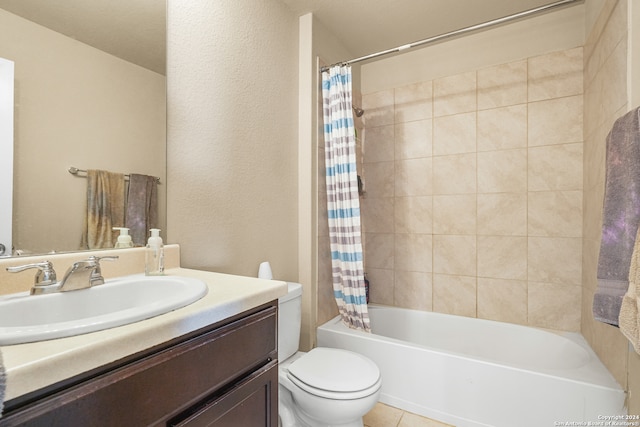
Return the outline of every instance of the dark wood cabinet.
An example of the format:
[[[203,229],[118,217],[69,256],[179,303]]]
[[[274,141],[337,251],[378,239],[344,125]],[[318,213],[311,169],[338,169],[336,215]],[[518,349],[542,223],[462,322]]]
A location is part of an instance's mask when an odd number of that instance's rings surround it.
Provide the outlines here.
[[[76,379],[32,395],[26,401],[8,402],[0,426],[45,426],[49,427],[88,426],[190,426],[277,426],[278,419],[277,408],[277,301],[167,343],[91,373],[89,377]]]

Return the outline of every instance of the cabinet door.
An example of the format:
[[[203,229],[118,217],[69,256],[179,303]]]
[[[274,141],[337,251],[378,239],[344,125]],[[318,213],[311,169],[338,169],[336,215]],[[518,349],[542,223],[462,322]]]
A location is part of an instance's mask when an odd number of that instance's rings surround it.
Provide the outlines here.
[[[196,406],[187,413],[168,424],[171,427],[237,427],[241,426],[254,427],[276,427],[278,423],[277,407],[278,403],[278,369],[276,360],[267,365],[227,390],[222,394],[217,394],[206,400],[201,404]]]
[[[277,318],[277,308],[272,306],[240,319],[115,370],[107,372],[83,383],[49,397],[45,397],[22,409],[5,414],[0,420],[0,426],[55,427],[86,426],[90,427],[167,426],[167,421],[211,395],[225,389],[269,365],[276,358],[277,344],[276,332]]]

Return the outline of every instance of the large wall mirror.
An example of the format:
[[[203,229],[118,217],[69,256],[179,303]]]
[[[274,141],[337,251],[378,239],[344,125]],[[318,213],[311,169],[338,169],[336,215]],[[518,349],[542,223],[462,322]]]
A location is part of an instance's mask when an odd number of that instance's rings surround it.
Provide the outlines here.
[[[80,250],[81,231],[86,203],[86,180],[82,174],[73,175],[68,172],[69,167],[151,175],[161,178],[158,193],[159,222],[165,236],[166,214],[166,0],[0,0],[0,57],[14,62],[14,87],[13,238],[14,254],[34,254]]]

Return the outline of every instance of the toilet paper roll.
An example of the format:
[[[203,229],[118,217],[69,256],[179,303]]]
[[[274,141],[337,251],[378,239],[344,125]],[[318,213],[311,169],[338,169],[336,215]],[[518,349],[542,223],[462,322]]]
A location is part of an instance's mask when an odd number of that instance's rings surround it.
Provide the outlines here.
[[[270,264],[269,262],[263,262],[259,265],[258,278],[269,280],[273,279],[273,276]]]

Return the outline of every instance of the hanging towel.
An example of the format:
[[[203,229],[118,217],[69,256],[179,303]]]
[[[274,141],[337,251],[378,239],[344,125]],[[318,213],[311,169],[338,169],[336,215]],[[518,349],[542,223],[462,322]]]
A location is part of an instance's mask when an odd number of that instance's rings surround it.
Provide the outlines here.
[[[158,228],[157,183],[156,177],[137,174],[129,174],[130,177],[126,211],[126,226],[131,230],[129,231],[135,246],[145,246],[150,228]]]
[[[0,417],[3,410],[5,397],[6,385],[6,372],[1,352],[0,353]]]
[[[640,354],[640,273],[640,228],[636,237],[630,266],[629,279],[629,287],[622,301],[619,317],[619,326],[621,331],[632,344],[636,352]]]
[[[593,302],[593,315],[596,320],[617,326],[623,297],[629,287],[629,278],[630,266],[640,218],[640,107],[624,115],[615,122],[606,139],[606,171],[603,213],[602,235],[597,272],[597,287]]]
[[[98,170],[87,170],[87,200],[85,220],[83,226],[81,247],[86,249],[113,248],[118,232],[111,229],[124,225],[124,199],[125,193],[124,174]]]

